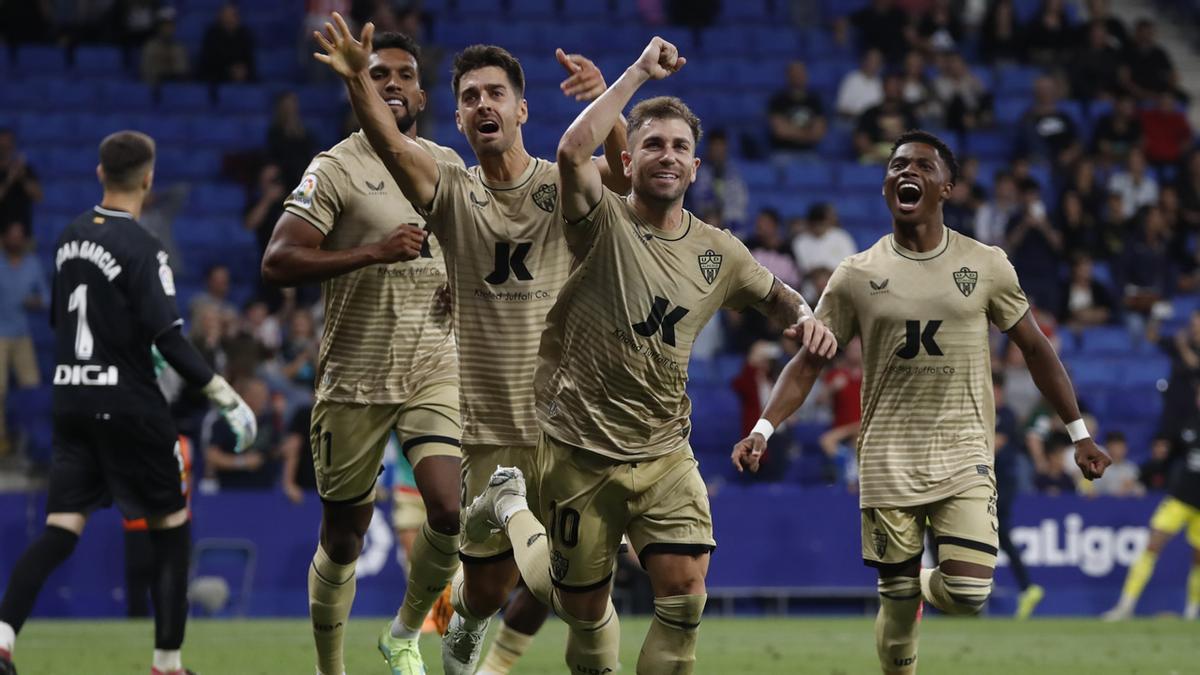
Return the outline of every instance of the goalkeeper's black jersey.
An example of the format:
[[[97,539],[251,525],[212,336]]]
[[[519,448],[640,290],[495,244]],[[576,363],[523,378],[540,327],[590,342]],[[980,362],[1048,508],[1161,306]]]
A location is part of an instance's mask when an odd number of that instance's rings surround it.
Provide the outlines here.
[[[1168,493],[1177,499],[1196,508],[1200,508],[1200,415],[1197,415],[1181,424],[1173,440],[1171,469],[1168,481]]]
[[[157,385],[150,348],[157,337],[181,322],[175,300],[175,285],[166,254],[157,238],[138,224],[129,213],[97,207],[78,216],[60,236],[55,246],[52,303],[50,322],[55,329],[54,404],[55,413],[150,415],[170,416],[167,404]]]

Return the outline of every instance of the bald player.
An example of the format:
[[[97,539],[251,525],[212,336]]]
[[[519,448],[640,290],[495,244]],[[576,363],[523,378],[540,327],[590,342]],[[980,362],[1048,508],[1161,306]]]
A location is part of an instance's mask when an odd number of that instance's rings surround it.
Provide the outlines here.
[[[837,350],[831,334],[815,319],[800,295],[772,276],[731,233],[707,225],[682,208],[685,192],[696,176],[700,121],[680,99],[669,97],[648,98],[633,107],[628,120],[628,149],[622,165],[634,188],[628,197],[606,189],[589,156],[642,84],[671,75],[686,63],[672,44],[655,37],[619,80],[576,119],[559,143],[558,162],[562,177],[564,230],[578,264],[547,318],[535,383],[540,436],[536,471],[526,484],[522,469],[498,468],[487,491],[467,509],[464,521],[468,539],[505,527],[527,583],[544,583],[557,612],[570,626],[566,659],[571,672],[615,672],[619,644],[600,629],[618,623],[610,598],[614,562],[625,533],[648,573],[654,590],[655,615],[638,659],[637,673],[693,673],[698,627],[706,600],[704,579],[715,542],[706,488],[689,444],[691,406],[685,390],[690,353],[696,336],[720,308],[754,308],[778,320],[818,353],[831,355]]]
[[[858,445],[863,563],[878,570],[881,607],[876,620],[876,645],[883,673],[893,675],[917,672],[918,614],[922,599],[949,615],[978,614],[989,597],[997,552],[996,491],[993,469],[994,407],[991,375],[989,325],[995,325],[1020,347],[1037,387],[1068,425],[1080,469],[1089,481],[1102,475],[1110,460],[1087,435],[1070,380],[1050,343],[1037,326],[1013,268],[1002,249],[989,247],[945,227],[942,210],[958,176],[953,152],[935,135],[911,130],[894,142],[881,191],[893,218],[893,231],[869,249],[844,260],[834,272],[815,312],[843,344],[860,335],[864,360],[863,413]],[[787,364],[753,433],[734,447],[732,458],[738,469],[756,471],[771,432],[802,404],[826,359],[805,349]],[[926,528],[931,528],[940,563],[933,569],[920,569]]]
[[[463,431],[463,499],[472,499],[484,490],[497,464],[530,467],[537,440],[533,385],[538,343],[548,312],[571,270],[572,260],[563,231],[560,168],[554,163],[530,156],[523,145],[522,128],[528,118],[523,70],[516,58],[498,46],[475,45],[456,55],[451,82],[457,103],[456,123],[474,150],[479,165],[469,169],[440,159],[394,127],[386,104],[371,85],[369,75],[371,23],[357,41],[337,14],[319,41],[326,53],[317,56],[345,79],[352,104],[367,137],[400,189],[425,217],[428,229],[441,243],[453,294],[455,335],[458,343]],[[462,546],[463,575],[453,583],[452,602],[456,612],[443,639],[443,660],[447,673],[474,673],[487,623],[508,597],[520,577],[509,541],[500,534]],[[574,73],[563,85],[564,93],[585,101],[605,90],[600,72],[585,58],[558,53],[559,61]],[[604,142],[608,160],[595,159],[597,170],[608,175],[610,186],[627,192],[629,182],[615,166],[625,145],[624,126],[615,118],[591,149]],[[528,643],[506,629],[500,632],[510,655]],[[488,664],[489,673],[512,664]],[[393,636],[403,628],[394,622]]]
[[[264,279],[279,284],[322,281],[326,321],[320,349],[311,433],[316,478],[323,509],[319,546],[309,567],[309,601],[319,674],[341,675],[344,671],[342,641],[355,591],[354,569],[374,510],[375,485],[389,434],[395,429],[424,503],[426,516],[413,545],[407,587],[397,620],[419,631],[432,604],[458,568],[459,528],[460,424],[457,353],[449,316],[439,307],[436,295],[447,279],[439,242],[421,227],[425,224],[360,131],[316,157],[288,199],[263,260]],[[385,105],[392,129],[447,164],[463,166],[456,152],[416,136],[416,121],[427,101],[419,81],[419,49],[414,40],[397,32],[377,35],[365,80]],[[416,632],[400,638],[383,651],[395,673],[423,673]]]

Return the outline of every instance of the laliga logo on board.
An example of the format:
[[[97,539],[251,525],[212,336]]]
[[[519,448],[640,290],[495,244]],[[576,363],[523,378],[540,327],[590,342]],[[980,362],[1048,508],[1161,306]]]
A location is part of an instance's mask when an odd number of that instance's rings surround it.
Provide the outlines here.
[[[394,537],[387,519],[380,509],[376,508],[366,535],[362,552],[356,563],[355,574],[361,578],[375,576],[381,572],[387,563],[394,544]]]
[[[1101,577],[1108,575],[1115,566],[1129,567],[1145,547],[1149,537],[1149,529],[1139,526],[1126,526],[1122,527],[1100,526],[1085,527],[1082,515],[1071,513],[1062,518],[1063,531],[1060,536],[1060,523],[1054,519],[1043,519],[1038,527],[1014,527],[1011,535],[1015,544],[1023,549],[1022,559],[1028,567],[1076,567],[1088,577]],[[1008,564],[1007,558],[1001,554],[1002,564]]]

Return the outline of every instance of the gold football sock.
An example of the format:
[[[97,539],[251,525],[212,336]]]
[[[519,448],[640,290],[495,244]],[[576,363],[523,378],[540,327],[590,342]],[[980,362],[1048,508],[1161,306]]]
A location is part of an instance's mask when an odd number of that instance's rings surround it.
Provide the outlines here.
[[[479,675],[508,675],[532,642],[534,636],[521,633],[503,623],[483,660]]]
[[[619,667],[619,654],[620,632],[619,619],[610,598],[604,614],[598,621],[588,621],[576,618],[566,611],[561,603],[558,593],[553,593],[552,607],[556,614],[568,624],[569,631],[566,650],[566,662],[570,673],[601,673],[616,672]]]
[[[550,559],[548,541],[544,527],[528,509],[521,509],[508,518],[505,529],[513,548],[515,561],[528,588],[538,600],[551,607],[552,584],[550,576]]]
[[[1121,603],[1131,608],[1135,605],[1152,575],[1157,561],[1157,554],[1147,550],[1142,552],[1129,569],[1121,594]]]
[[[1194,564],[1191,569],[1187,581],[1187,602],[1191,605],[1200,605],[1200,564]]]
[[[922,599],[919,578],[897,576],[879,579],[880,608],[875,623],[875,634],[877,651],[883,671],[891,675],[909,675],[916,672],[919,625],[917,619],[918,611]]]
[[[640,675],[652,675],[663,673],[686,675],[692,673],[695,667],[695,654],[699,627],[707,597],[705,593],[654,598],[654,617],[640,651],[636,672]]]
[[[458,556],[461,535],[436,532],[426,521],[422,527],[413,544],[410,573],[404,601],[392,626],[392,637],[417,638],[429,611],[457,570],[460,564]]]
[[[320,672],[330,675],[340,675],[344,672],[343,657],[343,635],[356,590],[355,563],[337,564],[330,559],[323,548],[319,546],[315,554],[308,573],[308,589],[311,621],[317,653],[317,665]]]

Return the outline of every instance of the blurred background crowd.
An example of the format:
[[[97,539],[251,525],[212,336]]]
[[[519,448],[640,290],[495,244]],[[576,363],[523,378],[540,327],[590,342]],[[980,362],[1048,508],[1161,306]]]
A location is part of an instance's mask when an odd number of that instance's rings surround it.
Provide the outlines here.
[[[612,82],[654,32],[675,42],[689,61],[684,71],[654,90],[683,96],[704,120],[703,161],[687,206],[706,222],[733,230],[765,266],[815,304],[834,267],[890,231],[890,219],[879,193],[889,143],[906,128],[924,127],[946,138],[964,167],[944,212],[949,227],[1008,252],[1045,330],[1069,366],[1088,417],[1116,464],[1088,493],[1131,496],[1163,488],[1181,425],[1200,416],[1196,391],[1200,378],[1200,151],[1194,141],[1198,3],[1189,1],[1013,0],[284,0],[232,3],[213,0],[1,0],[0,10],[0,224],[4,254],[0,285],[0,490],[36,488],[50,455],[49,414],[52,337],[46,315],[54,240],[66,223],[97,200],[95,147],[105,133],[128,126],[148,132],[160,143],[156,188],[141,222],[160,236],[170,251],[188,334],[207,359],[236,385],[260,418],[258,443],[241,457],[232,454],[233,438],[201,396],[167,371],[161,381],[183,433],[192,438],[200,490],[279,489],[298,502],[313,485],[307,425],[323,316],[319,288],[278,289],[261,284],[258,264],[285,197],[314,155],[357,127],[338,83],[311,60],[308,34],[333,12],[416,36],[424,44],[422,76],[431,100],[419,132],[474,158],[451,121],[454,104],[447,81],[449,56],[467,44],[493,41],[519,56],[526,70],[531,115],[524,139],[533,154],[549,157],[579,105],[558,95],[553,47],[586,54]],[[861,349],[851,343],[787,430],[773,437],[763,473],[737,478],[727,460],[728,449],[751,428],[779,371],[796,347],[753,312],[721,315],[697,342],[688,388],[694,403],[693,444],[714,490],[728,480],[855,486],[854,444],[860,413]],[[1038,393],[1017,351],[996,333],[993,358],[997,407],[997,475],[1013,490],[1060,494],[1085,489],[1067,453],[1069,439]]]

